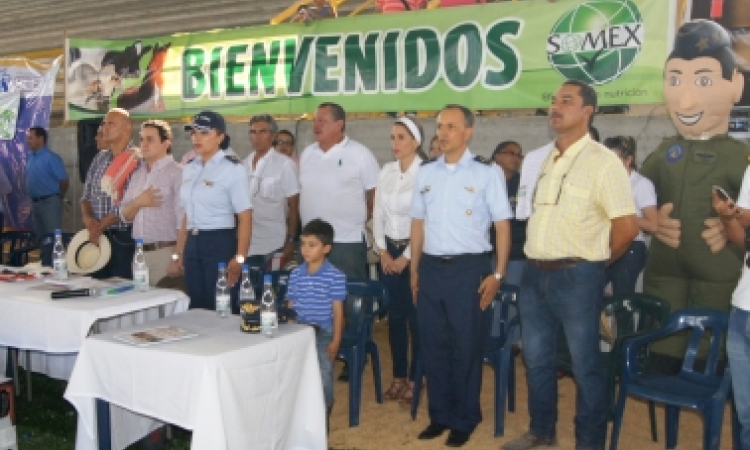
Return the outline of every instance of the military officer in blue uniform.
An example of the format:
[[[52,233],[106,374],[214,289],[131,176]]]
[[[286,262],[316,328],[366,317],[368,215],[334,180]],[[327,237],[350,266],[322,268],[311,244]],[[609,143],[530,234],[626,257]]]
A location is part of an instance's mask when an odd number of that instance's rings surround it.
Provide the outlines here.
[[[433,439],[450,430],[446,445],[458,447],[466,443],[481,418],[479,399],[481,384],[483,346],[491,317],[488,309],[504,278],[510,245],[509,219],[512,215],[502,174],[490,166],[488,161],[471,153],[467,146],[472,136],[474,117],[468,109],[459,105],[447,105],[437,118],[437,135],[444,155],[421,166],[415,187],[410,214],[412,218],[411,245],[412,250],[411,281],[415,299],[420,342],[423,350],[422,357],[428,387],[430,425],[419,434],[419,439]],[[492,273],[489,232],[491,222],[495,224],[497,248],[496,272]]]
[[[251,237],[252,209],[245,168],[236,157],[227,155],[225,151],[229,143],[229,137],[226,133],[226,124],[222,116],[212,111],[202,111],[194,117],[191,124],[185,126],[186,131],[190,131],[192,144],[198,156],[184,167],[180,199],[185,213],[169,272],[176,275],[184,267],[184,276],[192,308],[215,310],[215,290],[218,277],[218,262],[227,263],[227,284],[232,287],[232,312],[238,313],[238,282]]]

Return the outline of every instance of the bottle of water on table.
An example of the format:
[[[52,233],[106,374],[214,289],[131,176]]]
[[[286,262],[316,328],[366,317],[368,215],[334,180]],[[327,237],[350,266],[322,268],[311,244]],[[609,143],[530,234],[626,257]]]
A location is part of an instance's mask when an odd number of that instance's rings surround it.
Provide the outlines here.
[[[145,255],[143,247],[143,239],[136,239],[136,248],[133,261],[133,278],[137,292],[146,292],[149,288],[149,270],[145,259]]]
[[[264,277],[264,284],[263,293],[261,299],[261,318],[262,334],[267,337],[275,337],[278,333],[278,320],[276,304],[276,297],[273,289],[271,275],[267,273]]]
[[[230,292],[228,286],[226,275],[226,263],[220,262],[218,265],[218,279],[216,287],[216,311],[218,316],[224,318],[228,317],[230,308]]]
[[[59,280],[67,280],[69,276],[67,265],[65,245],[63,243],[61,229],[55,229],[55,240],[53,248],[53,269],[54,279]]]

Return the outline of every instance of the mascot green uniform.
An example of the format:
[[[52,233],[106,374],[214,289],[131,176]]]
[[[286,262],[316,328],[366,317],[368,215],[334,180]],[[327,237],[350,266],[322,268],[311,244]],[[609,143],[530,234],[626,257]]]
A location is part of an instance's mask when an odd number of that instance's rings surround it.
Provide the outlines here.
[[[678,31],[674,48],[665,66],[663,91],[668,112],[679,135],[665,140],[644,162],[640,173],[652,181],[656,189],[659,211],[659,230],[651,244],[644,276],[644,292],[670,301],[672,311],[690,307],[703,307],[722,310],[729,310],[731,297],[739,279],[744,250],[727,243],[722,226],[712,207],[712,185],[721,186],[736,200],[747,167],[750,149],[746,144],[727,136],[731,109],[741,98],[744,80],[737,70],[728,32],[712,21],[696,20],[685,24]],[[685,342],[684,337],[676,337],[654,345],[654,352],[673,357],[684,356]]]

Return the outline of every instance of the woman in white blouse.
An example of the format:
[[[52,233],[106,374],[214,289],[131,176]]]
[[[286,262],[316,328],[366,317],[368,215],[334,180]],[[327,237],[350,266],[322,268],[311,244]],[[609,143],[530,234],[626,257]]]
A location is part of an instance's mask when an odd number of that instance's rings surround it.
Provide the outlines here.
[[[632,137],[619,136],[607,138],[603,144],[615,153],[622,161],[630,176],[631,187],[640,229],[639,233],[631,243],[626,253],[606,269],[606,280],[612,283],[612,295],[617,295],[635,292],[637,280],[646,263],[647,251],[644,232],[654,234],[657,228],[657,205],[655,189],[653,183],[636,171],[636,140]]]
[[[411,255],[409,245],[411,219],[409,213],[413,191],[419,167],[425,157],[421,147],[424,137],[422,129],[416,122],[407,117],[402,117],[394,123],[391,133],[391,145],[396,161],[385,164],[380,172],[375,195],[373,217],[373,233],[380,255],[380,278],[389,291],[390,298],[388,315],[389,337],[393,363],[393,382],[384,397],[389,400],[398,400],[405,405],[411,404],[415,366],[419,351],[419,346],[417,340],[416,317],[410,286],[410,272],[408,268]],[[409,364],[409,348],[411,342],[411,363]]]

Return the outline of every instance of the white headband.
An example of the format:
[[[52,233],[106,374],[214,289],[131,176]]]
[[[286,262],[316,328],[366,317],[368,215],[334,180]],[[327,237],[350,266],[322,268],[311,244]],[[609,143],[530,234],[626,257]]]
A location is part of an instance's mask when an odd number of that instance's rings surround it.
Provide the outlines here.
[[[397,119],[396,123],[400,123],[407,127],[407,128],[420,146],[422,143],[422,137],[417,126],[414,121],[407,117],[402,117]]]

